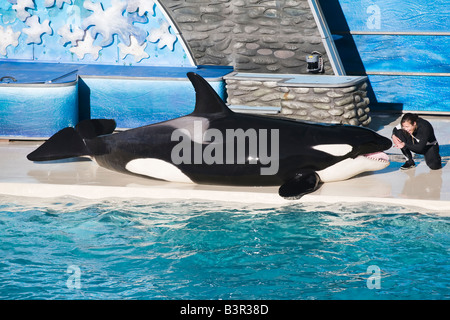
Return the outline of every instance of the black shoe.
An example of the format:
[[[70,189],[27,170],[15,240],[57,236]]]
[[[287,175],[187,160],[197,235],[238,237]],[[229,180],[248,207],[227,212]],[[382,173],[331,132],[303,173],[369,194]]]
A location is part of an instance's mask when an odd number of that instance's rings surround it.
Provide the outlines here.
[[[416,166],[414,162],[415,161],[410,160],[409,159],[406,163],[399,168],[402,170],[407,170],[415,167]]]

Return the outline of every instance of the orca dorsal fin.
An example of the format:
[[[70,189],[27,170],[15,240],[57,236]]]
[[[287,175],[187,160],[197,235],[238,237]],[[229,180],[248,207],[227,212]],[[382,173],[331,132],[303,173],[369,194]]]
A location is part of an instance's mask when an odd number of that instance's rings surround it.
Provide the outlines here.
[[[192,114],[200,114],[223,113],[232,113],[232,111],[227,107],[225,103],[220,97],[217,93],[205,79],[196,73],[190,72],[186,74],[194,87],[196,94],[196,101],[195,108]]]

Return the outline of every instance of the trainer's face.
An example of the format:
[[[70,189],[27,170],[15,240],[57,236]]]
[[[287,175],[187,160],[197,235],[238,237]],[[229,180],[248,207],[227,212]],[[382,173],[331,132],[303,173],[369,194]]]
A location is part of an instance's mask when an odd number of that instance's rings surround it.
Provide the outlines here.
[[[412,123],[410,121],[406,121],[402,123],[402,129],[406,131],[410,134],[413,134],[414,130],[415,132],[416,126],[416,122]]]

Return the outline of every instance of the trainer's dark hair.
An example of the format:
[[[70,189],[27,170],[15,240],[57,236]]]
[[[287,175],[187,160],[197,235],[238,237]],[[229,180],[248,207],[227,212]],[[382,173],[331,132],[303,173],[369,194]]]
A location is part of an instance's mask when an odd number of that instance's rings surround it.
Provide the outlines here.
[[[404,114],[401,120],[401,123],[408,121],[412,124],[416,122],[418,122],[417,121],[419,117],[417,114],[407,113],[405,114]]]

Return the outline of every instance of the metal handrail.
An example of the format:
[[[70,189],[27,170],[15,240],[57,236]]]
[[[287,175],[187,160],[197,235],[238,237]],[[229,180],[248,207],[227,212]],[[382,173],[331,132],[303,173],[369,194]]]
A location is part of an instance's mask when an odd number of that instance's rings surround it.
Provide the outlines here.
[[[11,81],[7,82],[4,80],[9,79],[13,81],[13,82],[17,82],[17,81],[14,77],[10,76],[4,76],[0,78],[0,82],[5,83],[10,83]]]

